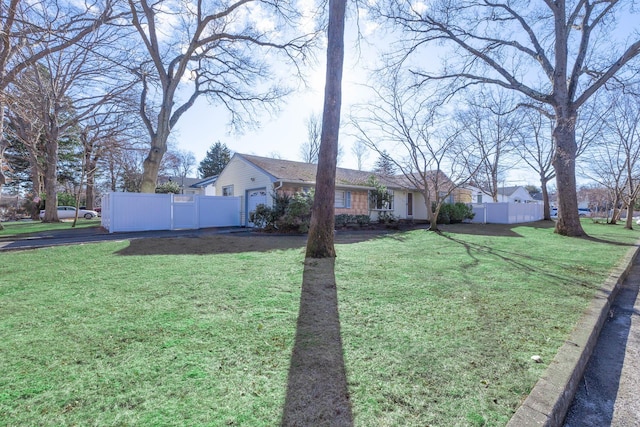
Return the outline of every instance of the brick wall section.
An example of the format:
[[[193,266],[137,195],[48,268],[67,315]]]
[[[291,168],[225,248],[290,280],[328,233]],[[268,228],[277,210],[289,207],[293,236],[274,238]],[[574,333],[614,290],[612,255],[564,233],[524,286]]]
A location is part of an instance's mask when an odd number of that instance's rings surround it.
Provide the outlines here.
[[[346,190],[351,192],[351,209],[339,208],[335,209],[335,214],[365,215],[369,215],[368,204],[368,191],[364,190]],[[280,193],[285,193],[289,195],[293,195],[297,192],[303,192],[303,187],[299,186],[285,185],[277,191]]]
[[[349,209],[339,208],[335,210],[336,215],[340,214],[361,215],[369,215],[368,204],[368,192],[366,191],[351,190],[351,208]]]
[[[455,202],[468,203],[472,203],[472,194],[470,190],[464,189],[460,189],[460,188],[453,191],[454,200]]]

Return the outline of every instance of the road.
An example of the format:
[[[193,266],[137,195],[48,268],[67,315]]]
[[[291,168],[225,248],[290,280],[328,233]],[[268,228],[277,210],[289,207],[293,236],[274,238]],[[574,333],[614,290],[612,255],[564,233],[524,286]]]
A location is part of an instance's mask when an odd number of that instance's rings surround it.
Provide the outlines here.
[[[109,233],[98,227],[62,230],[48,231],[22,237],[4,238],[0,238],[0,251],[32,249],[43,247],[119,240],[131,240],[145,238],[174,237],[193,237],[211,234],[218,234],[236,232],[250,232],[246,229],[236,227],[218,228],[212,228],[192,230],[173,230],[151,231],[124,233]]]

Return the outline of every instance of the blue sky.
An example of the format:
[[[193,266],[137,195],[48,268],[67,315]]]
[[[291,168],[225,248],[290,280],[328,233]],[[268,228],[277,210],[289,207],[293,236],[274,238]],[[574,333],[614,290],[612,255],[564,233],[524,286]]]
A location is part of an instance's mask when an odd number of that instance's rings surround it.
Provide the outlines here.
[[[262,124],[261,128],[238,135],[229,135],[227,123],[230,115],[222,108],[208,105],[205,99],[201,99],[180,119],[173,136],[180,149],[191,151],[195,154],[197,162],[203,159],[209,147],[217,141],[224,142],[232,151],[271,157],[275,152],[281,158],[291,160],[300,160],[300,145],[307,140],[306,120],[313,112],[320,114],[322,110],[324,82],[324,60],[325,52],[320,52],[317,63],[308,73],[310,89],[293,93],[286,100],[277,116],[271,118],[266,115],[259,118]],[[367,97],[367,91],[360,86],[367,83],[367,67],[371,67],[375,57],[370,48],[362,44],[362,54],[358,55],[353,42],[345,44],[345,64],[343,80],[343,101],[342,110],[343,124],[348,118],[350,105],[365,101]],[[504,185],[539,185],[536,174],[523,169],[514,169],[507,175]],[[343,148],[343,154],[339,166],[356,169],[358,164],[350,149],[354,141],[346,132],[342,132],[340,142]],[[623,31],[636,27],[637,34],[637,24],[633,22],[633,16],[624,16],[619,23]],[[370,169],[378,156],[372,152],[364,163],[364,169]],[[348,23],[347,28],[353,31],[355,26]],[[347,35],[347,39],[355,39],[354,35]]]

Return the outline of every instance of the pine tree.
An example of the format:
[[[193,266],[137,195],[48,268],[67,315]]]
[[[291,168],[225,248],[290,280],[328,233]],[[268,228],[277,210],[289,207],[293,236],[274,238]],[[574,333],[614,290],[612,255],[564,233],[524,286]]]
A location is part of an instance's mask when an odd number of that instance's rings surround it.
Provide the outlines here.
[[[219,175],[220,173],[229,162],[231,157],[231,152],[226,145],[221,143],[218,141],[210,147],[204,159],[199,163],[198,172],[201,178],[205,178],[211,176]]]
[[[374,165],[374,172],[380,175],[385,176],[392,176],[396,174],[396,166],[393,161],[389,155],[386,150],[381,153],[379,157],[376,161]]]

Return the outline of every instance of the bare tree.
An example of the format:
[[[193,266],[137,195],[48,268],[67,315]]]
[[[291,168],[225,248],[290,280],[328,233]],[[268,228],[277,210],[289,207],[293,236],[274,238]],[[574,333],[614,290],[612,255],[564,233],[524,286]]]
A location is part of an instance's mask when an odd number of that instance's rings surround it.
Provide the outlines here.
[[[313,113],[306,119],[307,133],[307,140],[300,147],[300,154],[303,162],[308,163],[317,163],[319,151],[322,128],[322,121],[320,116],[314,113]]]
[[[351,150],[352,154],[356,157],[358,170],[363,170],[363,165],[364,161],[368,158],[369,151],[366,145],[362,140],[358,139],[352,146]]]
[[[23,75],[32,79],[32,85],[37,91],[29,95],[37,99],[32,103],[38,107],[32,113],[39,116],[45,148],[44,179],[46,199],[44,222],[58,221],[57,212],[57,186],[59,156],[58,149],[60,140],[77,131],[81,121],[93,116],[102,106],[113,101],[132,86],[132,82],[121,81],[122,73],[114,69],[116,62],[111,60],[105,55],[105,51],[118,37],[115,28],[104,27],[95,31],[76,44],[65,49],[48,55],[37,64],[28,68],[30,72]]]
[[[166,158],[166,165],[165,169],[173,175],[182,179],[182,182],[192,172],[196,164],[195,156],[193,152],[179,149],[169,149]]]
[[[625,181],[624,172],[624,158],[623,149],[620,144],[614,144],[602,143],[590,150],[590,172],[588,177],[598,184],[608,189],[610,194],[611,206],[613,210],[610,222],[616,224],[622,200],[622,193]]]
[[[107,187],[109,191],[140,192],[143,170],[143,163],[148,151],[147,144],[128,144],[129,141],[118,141],[120,144],[109,145],[103,156],[100,160],[101,169],[105,171],[107,178]]]
[[[469,158],[469,169],[476,171],[471,178],[476,186],[481,188],[491,196],[494,202],[498,201],[499,182],[503,179],[508,170],[513,168],[514,162],[510,161],[509,156],[513,153],[515,145],[515,137],[519,126],[513,114],[515,104],[505,91],[499,90],[490,90],[486,88],[467,97],[465,102],[467,108],[459,110],[455,117],[456,120],[461,127],[460,138],[465,146],[472,146],[476,148],[469,153],[477,153]]]
[[[5,92],[8,85],[15,81],[16,77],[28,68],[33,66],[48,55],[61,51],[77,43],[92,33],[103,24],[117,18],[113,11],[111,0],[102,0],[90,4],[74,3],[58,0],[34,1],[10,0],[0,2],[0,165],[5,162],[4,156],[8,143],[4,136],[4,117],[7,98]],[[0,168],[0,191],[6,180],[3,169]]]
[[[145,161],[141,192],[154,192],[161,161],[166,151],[169,134],[183,114],[190,109],[200,96],[207,96],[210,101],[220,103],[230,112],[232,125],[240,126],[255,118],[257,110],[273,107],[288,91],[275,80],[264,57],[275,57],[295,62],[304,55],[309,43],[309,38],[296,34],[292,24],[294,11],[285,9],[286,4],[265,2],[254,0],[237,0],[229,3],[198,0],[190,3],[164,1],[128,0],[133,18],[132,22],[143,43],[140,62],[135,68],[142,85],[140,100],[140,114],[149,132],[151,148]],[[254,6],[269,14],[270,26],[255,22]],[[186,94],[186,99],[182,100],[179,94]]]
[[[29,75],[28,70],[21,76],[17,77],[14,85],[9,87],[5,91],[6,119],[8,125],[5,125],[5,137],[8,145],[13,144],[14,151],[22,151],[25,155],[19,160],[28,162],[33,193],[39,197],[44,191],[44,170],[45,164],[44,155],[45,151],[43,141],[44,125],[38,113],[41,101],[38,88],[33,78],[25,75]],[[12,162],[18,161],[17,155]],[[23,150],[17,148],[18,143]]]
[[[628,78],[624,73],[640,53],[640,37],[633,25],[627,28],[617,27],[618,17],[639,16],[634,2],[610,1],[574,1],[514,2],[473,0],[465,2],[437,1],[418,7],[412,2],[390,0],[377,7],[377,14],[399,28],[405,36],[404,49],[390,58],[394,66],[407,66],[412,70],[420,85],[433,81],[448,81],[453,91],[476,84],[495,85],[521,94],[532,103],[541,103],[549,106],[555,117],[552,136],[556,147],[553,163],[556,174],[559,207],[563,213],[556,224],[556,233],[571,236],[585,235],[579,220],[576,189],[576,124],[579,111],[588,100],[608,82],[616,82]],[[430,70],[411,63],[436,43],[450,49],[440,71]]]
[[[103,160],[109,153],[135,146],[141,144],[144,130],[140,121],[136,115],[136,110],[129,97],[119,97],[112,102],[101,106],[92,114],[82,119],[79,124],[80,130],[80,139],[86,179],[85,205],[90,209],[94,209],[96,202],[96,196],[97,178],[100,174],[100,167],[106,165]]]
[[[595,216],[600,216],[604,213],[608,221],[609,217],[609,214],[612,208],[613,201],[612,199],[612,195],[608,188],[594,182],[589,184],[578,189],[579,197],[583,200],[588,200],[589,208]]]
[[[437,217],[442,206],[455,190],[466,183],[476,170],[469,172],[468,156],[471,148],[460,143],[458,130],[447,125],[448,119],[439,120],[434,107],[396,74],[386,84],[373,90],[377,98],[369,104],[355,108],[352,122],[365,144],[392,163],[404,177],[404,186],[417,189],[423,197],[430,224],[430,230],[438,232]]]
[[[555,172],[553,168],[552,162],[555,152],[553,142],[551,136],[553,128],[553,123],[549,116],[541,113],[541,110],[529,109],[525,109],[518,112],[520,120],[520,127],[517,137],[517,152],[522,160],[533,170],[537,173],[540,180],[541,190],[543,201],[544,220],[551,220],[551,211],[549,198],[548,183],[555,178]]]
[[[617,211],[619,206],[627,209],[625,228],[633,229],[633,212],[640,188],[640,98],[630,95],[622,96],[618,93],[613,93],[611,97],[611,107],[606,121],[606,130],[603,134],[603,144],[595,150],[593,168],[602,184],[606,184],[612,190],[614,197],[612,223],[616,222],[618,216]]]

